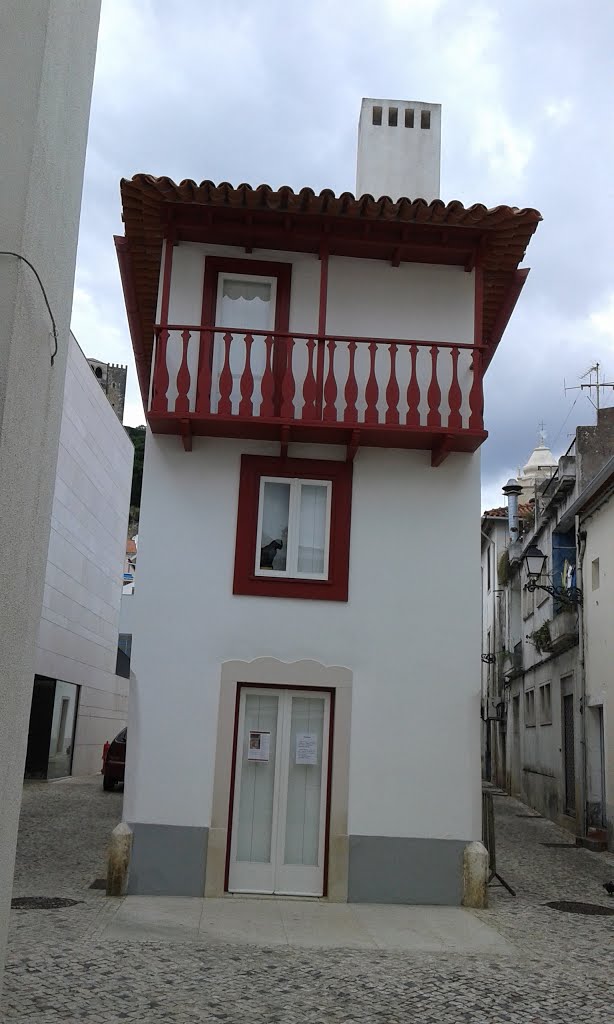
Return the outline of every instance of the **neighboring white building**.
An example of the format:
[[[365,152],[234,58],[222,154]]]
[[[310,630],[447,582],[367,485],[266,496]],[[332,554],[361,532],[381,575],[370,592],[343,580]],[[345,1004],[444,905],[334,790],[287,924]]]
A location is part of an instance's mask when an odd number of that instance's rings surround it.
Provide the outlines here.
[[[584,537],[582,566],[585,681],[585,739],[587,752],[586,779],[587,823],[589,828],[607,830],[608,849],[614,850],[614,642],[613,627],[614,591],[614,454],[580,496],[574,512],[578,517],[579,531]]]
[[[459,904],[463,895],[463,854],[467,843],[481,838],[479,747],[479,448],[484,439],[482,379],[527,274],[517,269],[540,218],[537,211],[373,198],[185,182],[142,176],[121,183],[126,236],[116,242],[148,426],[139,533],[139,573],[129,611],[133,641],[124,817],[134,831],[128,892],[215,896],[229,891],[323,895],[335,900]],[[387,131],[422,133],[439,156],[439,120],[406,122],[390,125],[388,101],[368,101],[362,111],[358,180],[369,155],[377,155],[378,177],[370,190],[396,199],[397,157],[377,131],[379,106]],[[434,169],[426,197],[439,196]],[[405,193],[411,190],[412,167],[405,166]],[[178,538],[186,557],[178,567]]]
[[[608,827],[612,846],[612,787],[606,788],[610,762],[614,749],[608,742],[608,694],[612,694],[613,675],[608,660],[611,626],[611,606],[607,606],[608,542],[611,459],[614,448],[614,409],[600,409],[596,427],[579,427],[573,445],[538,485],[536,507],[520,505],[520,535],[509,535],[507,509],[493,510],[482,517],[482,529],[491,541],[483,544],[482,573],[487,572],[487,550],[497,544],[498,570],[496,603],[483,605],[482,644],[485,652],[489,634],[494,637],[494,661],[488,668],[489,708],[485,715],[484,747],[484,774],[546,815],[575,832],[583,843],[605,844]],[[529,579],[523,557],[530,545],[536,545],[547,558],[537,590],[528,590]],[[505,487],[512,504],[526,493],[520,480]],[[562,588],[555,595],[543,587]]]
[[[40,621],[65,368],[67,356],[81,196],[100,4],[99,0],[76,4],[71,0],[2,0],[0,43],[0,179],[2,191],[2,220],[0,270],[0,803],[0,969],[1,975],[8,923],[35,657],[35,643]]]
[[[35,675],[25,773],[31,777],[53,777],[91,773],[100,769],[102,745],[126,725],[128,680],[116,674],[119,623],[134,448],[75,339],[71,335],[66,374],[42,612],[36,648]]]
[[[505,706],[500,684],[500,672],[501,652],[508,641],[506,626],[506,592],[501,583],[501,560],[505,555],[509,542],[507,507],[499,507],[483,512],[481,523],[482,640],[482,765],[483,777],[502,787],[506,786],[505,717]],[[529,503],[518,506],[523,524],[532,521],[534,507]],[[517,636],[515,658],[519,658],[520,622],[512,632]]]

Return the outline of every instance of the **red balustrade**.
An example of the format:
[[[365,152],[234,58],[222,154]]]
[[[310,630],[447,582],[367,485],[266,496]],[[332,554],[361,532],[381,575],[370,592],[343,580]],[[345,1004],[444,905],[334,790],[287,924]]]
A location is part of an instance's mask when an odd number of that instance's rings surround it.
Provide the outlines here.
[[[471,344],[261,332],[199,326],[171,325],[156,328],[156,350],[150,413],[202,420],[264,421],[289,425],[304,423],[383,430],[414,432],[443,432],[447,436],[483,432],[482,351]]]

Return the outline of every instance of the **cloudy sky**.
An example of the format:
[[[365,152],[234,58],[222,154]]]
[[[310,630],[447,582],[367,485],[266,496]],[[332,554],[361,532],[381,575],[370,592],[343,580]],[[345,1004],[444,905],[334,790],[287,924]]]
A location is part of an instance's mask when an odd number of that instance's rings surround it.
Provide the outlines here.
[[[614,3],[610,0],[406,0],[254,0],[103,0],[85,179],[72,328],[87,354],[130,366],[125,422],[138,425],[143,419],[112,237],[121,232],[119,179],[141,172],[184,178],[354,191],[357,120],[363,95],[443,103],[442,199],[539,208],[544,218],[529,247],[525,264],[533,268],[518,306],[486,379],[486,423],[491,435],[482,449],[484,507],[501,503],[500,486],[525,461],[535,444],[540,420],[556,455],[568,448],[576,423],[593,423],[595,414],[583,392],[564,392],[564,382],[575,386],[593,362],[600,361],[607,380],[614,380],[614,148],[612,105],[614,90]],[[608,390],[601,403],[614,405],[614,391]]]

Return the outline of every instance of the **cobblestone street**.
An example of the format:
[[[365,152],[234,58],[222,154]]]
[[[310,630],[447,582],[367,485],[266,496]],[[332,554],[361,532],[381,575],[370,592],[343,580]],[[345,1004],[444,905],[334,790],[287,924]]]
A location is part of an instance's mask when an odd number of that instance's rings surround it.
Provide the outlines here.
[[[614,877],[614,857],[578,849],[569,835],[509,797],[496,796],[498,870],[517,892],[516,899],[500,888],[491,888],[491,909],[478,915],[512,944],[511,954],[414,953],[372,950],[268,948],[207,942],[196,944],[141,941],[105,942],[104,921],[116,911],[117,903],[89,885],[105,873],[105,843],[121,812],[121,793],[102,793],[100,778],[25,786],[14,896],[67,897],[80,902],[62,910],[13,910],[4,995],[5,1021],[33,1024],[117,1024],[121,1021],[180,1024],[221,1021],[278,1024],[348,1022],[469,1022],[473,1024],[611,1022],[614,1018],[614,917],[560,913],[544,905],[553,900],[584,901],[614,909],[601,883]]]

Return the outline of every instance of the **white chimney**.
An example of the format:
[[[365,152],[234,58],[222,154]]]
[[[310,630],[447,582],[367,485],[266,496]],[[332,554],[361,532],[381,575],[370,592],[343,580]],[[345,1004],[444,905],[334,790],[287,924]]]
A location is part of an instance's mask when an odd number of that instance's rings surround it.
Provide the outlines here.
[[[403,197],[412,199],[423,198],[429,202],[440,197],[441,109],[441,105],[407,101],[400,101],[364,98],[362,102],[358,133],[356,195],[372,194],[376,199],[385,194],[395,201]]]
[[[502,489],[508,500],[508,526],[510,543],[514,543],[519,540],[519,525],[518,498],[522,491],[522,487],[515,478],[511,478]]]

